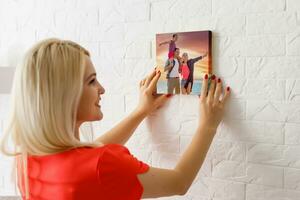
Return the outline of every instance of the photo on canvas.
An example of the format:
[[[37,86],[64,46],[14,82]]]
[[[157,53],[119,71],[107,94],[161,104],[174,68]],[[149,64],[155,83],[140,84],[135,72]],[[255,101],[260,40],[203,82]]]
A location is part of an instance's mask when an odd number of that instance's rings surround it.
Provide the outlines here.
[[[156,66],[162,73],[157,85],[157,94],[170,94],[199,95],[201,92],[202,81],[205,74],[212,75],[212,56],[211,52],[212,40],[212,31],[195,31],[191,32],[184,32],[168,33],[156,34]]]

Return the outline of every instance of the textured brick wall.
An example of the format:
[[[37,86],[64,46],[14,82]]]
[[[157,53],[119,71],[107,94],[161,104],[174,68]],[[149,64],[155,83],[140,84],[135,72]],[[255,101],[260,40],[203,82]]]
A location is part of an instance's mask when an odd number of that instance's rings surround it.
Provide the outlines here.
[[[34,42],[47,37],[56,37],[70,39],[78,42],[90,50],[101,82],[107,90],[102,102],[105,117],[102,122],[92,124],[98,136],[112,126],[130,112],[138,101],[138,81],[146,75],[155,65],[155,33],[168,32],[202,30],[211,29],[214,34],[213,42],[214,72],[232,87],[232,96],[225,120],[221,125],[198,177],[185,197],[173,197],[168,199],[204,200],[300,200],[300,27],[299,23],[300,0],[123,0],[100,1],[96,0],[47,0],[43,1],[33,0],[0,0],[0,67],[14,67],[21,52]],[[153,114],[143,122],[127,145],[137,157],[154,166],[172,168],[190,141],[197,125],[198,111],[197,97],[177,97],[173,98],[166,107]],[[13,195],[14,190],[9,177],[11,160],[0,156],[0,196]],[[1,94],[0,99],[0,128],[5,126],[8,112],[9,94]]]

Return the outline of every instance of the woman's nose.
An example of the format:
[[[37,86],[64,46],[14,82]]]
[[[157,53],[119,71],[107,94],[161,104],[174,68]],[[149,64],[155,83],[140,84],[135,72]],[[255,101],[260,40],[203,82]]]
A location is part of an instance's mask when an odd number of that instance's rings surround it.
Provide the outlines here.
[[[105,92],[105,91],[104,87],[100,84],[99,85],[99,94],[104,94]]]

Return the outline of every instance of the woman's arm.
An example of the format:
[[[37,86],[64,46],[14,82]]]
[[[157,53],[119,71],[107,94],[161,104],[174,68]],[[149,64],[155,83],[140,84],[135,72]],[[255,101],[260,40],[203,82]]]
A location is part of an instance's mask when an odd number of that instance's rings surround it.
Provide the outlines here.
[[[144,188],[143,198],[158,197],[176,195],[184,195],[188,190],[202,165],[208,150],[215,134],[217,128],[222,118],[225,105],[230,93],[228,88],[223,98],[219,101],[222,91],[222,85],[221,81],[212,80],[208,94],[207,95],[208,80],[208,76],[205,76],[200,98],[200,122],[192,141],[185,151],[174,169],[170,170],[155,168],[151,168],[147,173],[139,174],[138,177]]]
[[[149,113],[163,105],[167,98],[166,95],[153,95],[153,91],[155,90],[156,84],[160,76],[160,71],[154,71],[140,82],[140,100],[139,104],[135,110],[127,117],[120,122],[114,127],[95,140],[104,144],[111,144],[111,143],[124,145],[131,136],[137,127]]]
[[[143,120],[146,116],[142,113],[141,113],[137,110],[135,110],[131,113],[114,127],[110,130],[105,133],[101,136],[95,140],[104,144],[119,144],[124,145],[132,135],[135,130],[137,127]]]

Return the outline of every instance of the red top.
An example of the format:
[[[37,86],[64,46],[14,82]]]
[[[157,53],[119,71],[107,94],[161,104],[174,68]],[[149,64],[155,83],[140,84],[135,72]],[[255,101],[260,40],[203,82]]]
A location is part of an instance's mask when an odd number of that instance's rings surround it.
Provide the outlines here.
[[[190,71],[187,65],[188,64],[184,64],[183,66],[182,64],[182,73],[181,71],[182,75],[182,79],[187,80],[189,76]]]
[[[138,160],[132,155],[126,147],[116,144],[109,144],[96,148],[84,147],[75,149],[60,153],[44,156],[30,156],[28,159],[28,169],[30,193],[30,200],[46,199],[65,200],[73,200],[77,199],[84,200],[88,199],[91,200],[95,199],[100,200],[136,200],[141,198],[143,192],[143,188],[137,177],[137,174],[146,172],[149,168],[148,165]],[[23,191],[24,185],[22,182],[21,191]],[[24,200],[24,193],[22,194]]]

